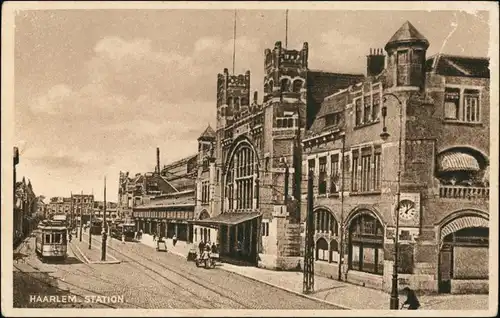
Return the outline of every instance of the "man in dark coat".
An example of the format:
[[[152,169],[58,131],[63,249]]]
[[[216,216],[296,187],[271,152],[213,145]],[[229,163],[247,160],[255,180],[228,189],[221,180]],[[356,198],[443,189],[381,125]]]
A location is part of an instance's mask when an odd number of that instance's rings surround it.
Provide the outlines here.
[[[201,240],[198,247],[199,247],[199,251],[200,257],[203,252],[205,247],[205,242],[204,244],[203,240]]]

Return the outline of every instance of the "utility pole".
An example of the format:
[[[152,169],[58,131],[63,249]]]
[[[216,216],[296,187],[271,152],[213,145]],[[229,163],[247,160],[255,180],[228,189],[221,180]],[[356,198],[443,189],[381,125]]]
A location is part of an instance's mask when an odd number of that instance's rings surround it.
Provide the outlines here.
[[[106,213],[106,177],[104,177],[104,210],[103,223],[102,236],[101,261],[105,261],[106,259],[106,248],[107,232]]]
[[[314,220],[313,209],[314,205],[313,200],[313,181],[314,175],[312,169],[309,172],[308,184],[307,203],[307,219],[306,226],[305,249],[304,258],[303,281],[303,293],[308,294],[314,292]]]
[[[83,190],[81,191],[80,204],[80,234],[79,239],[80,243],[82,241],[83,223]]]
[[[88,235],[89,233],[88,249],[91,249],[92,233],[91,234],[92,228],[92,219],[93,211],[93,207],[91,204],[90,215],[90,224],[89,231]]]
[[[339,247],[339,257],[338,276],[338,280],[341,281],[342,279],[342,269],[344,254],[344,202],[345,180],[345,132],[343,132],[341,136],[342,136],[342,159],[341,169],[342,167],[341,176],[342,180],[341,181],[341,191],[340,195],[341,201],[341,215],[339,227],[340,242]]]
[[[289,166],[285,158],[284,160],[285,164],[285,169],[284,192],[284,204],[286,205],[288,204],[289,192]]]
[[[73,209],[74,209],[73,203],[73,199],[72,190],[70,195],[71,196],[70,215],[70,225],[71,231],[73,231],[74,225],[74,213]]]

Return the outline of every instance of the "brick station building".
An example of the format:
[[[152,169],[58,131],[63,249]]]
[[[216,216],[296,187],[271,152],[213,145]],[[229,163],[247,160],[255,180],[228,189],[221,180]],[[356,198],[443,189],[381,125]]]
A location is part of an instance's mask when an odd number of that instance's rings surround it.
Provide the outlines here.
[[[314,193],[316,273],[337,279],[341,263],[340,279],[390,291],[393,270],[395,223],[399,214],[399,283],[423,291],[449,293],[472,292],[488,292],[489,182],[489,116],[490,112],[488,59],[441,54],[426,58],[429,41],[408,21],[390,39],[383,49],[372,50],[367,58],[367,78],[325,98],[303,141],[303,165],[314,172]],[[401,150],[401,197],[399,209],[396,204],[398,159]],[[382,131],[388,133],[387,138],[381,138]],[[385,105],[387,113],[382,112]]]
[[[199,139],[199,146],[196,211],[194,225],[194,241],[218,242],[221,256],[228,261],[236,259],[264,267],[285,269],[296,268],[300,263],[301,229],[302,216],[296,200],[300,195],[300,187],[301,151],[300,141],[308,124],[312,123],[323,98],[362,79],[364,75],[354,74],[341,74],[310,70],[308,66],[309,47],[306,42],[300,50],[285,49],[280,42],[276,42],[273,49],[266,49],[264,53],[265,74],[263,104],[258,104],[256,92],[250,100],[250,70],[243,74],[230,74],[226,68],[217,78],[217,122],[215,130],[209,129]],[[287,164],[290,172],[287,203],[284,199],[285,168]],[[297,169],[296,178],[292,177]]]

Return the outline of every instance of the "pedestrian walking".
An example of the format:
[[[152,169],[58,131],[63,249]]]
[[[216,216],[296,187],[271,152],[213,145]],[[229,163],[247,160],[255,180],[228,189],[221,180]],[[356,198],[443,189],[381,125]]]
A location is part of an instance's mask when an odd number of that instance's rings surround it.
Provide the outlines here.
[[[122,243],[125,243],[125,234],[122,233],[121,239],[122,237]]]
[[[174,233],[172,240],[173,240],[173,245],[175,248],[175,246],[177,242],[177,237]]]
[[[141,228],[139,234],[139,239],[142,240],[143,231]]]
[[[242,245],[241,241],[238,240],[237,242],[237,246],[236,248],[238,256],[241,257],[242,255]]]
[[[72,236],[71,231],[68,235],[68,240],[71,244],[72,238]]]
[[[136,230],[134,233],[134,239],[137,240],[138,238],[138,233]]]
[[[407,297],[406,301],[402,304],[401,309],[406,305],[408,306],[407,310],[417,310],[420,306],[420,304],[415,292],[415,291],[408,287],[404,287],[402,291]]]
[[[212,243],[211,250],[212,253],[216,253],[218,252],[217,247],[215,243],[216,242]]]
[[[156,239],[156,233],[153,233],[153,240],[155,243]]]
[[[203,240],[200,240],[200,242],[198,246],[199,247],[199,251],[200,255],[203,253],[205,246],[205,242],[204,244]]]

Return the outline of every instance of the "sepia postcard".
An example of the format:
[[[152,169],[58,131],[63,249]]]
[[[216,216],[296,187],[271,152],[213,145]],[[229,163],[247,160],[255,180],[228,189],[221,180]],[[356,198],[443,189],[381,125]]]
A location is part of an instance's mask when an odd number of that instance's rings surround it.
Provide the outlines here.
[[[398,316],[405,317],[446,316],[497,316],[498,303],[498,119],[499,8],[494,2],[209,2],[5,1],[2,12],[2,232],[2,315],[7,317],[248,316]]]

